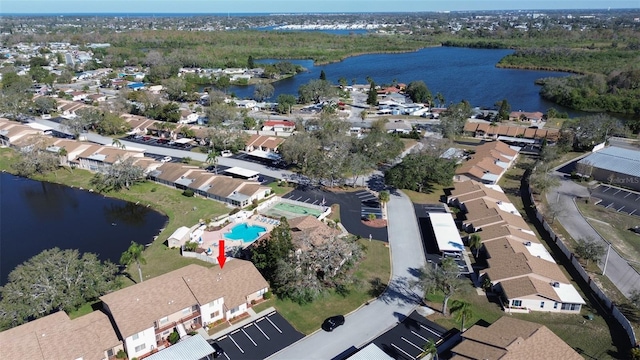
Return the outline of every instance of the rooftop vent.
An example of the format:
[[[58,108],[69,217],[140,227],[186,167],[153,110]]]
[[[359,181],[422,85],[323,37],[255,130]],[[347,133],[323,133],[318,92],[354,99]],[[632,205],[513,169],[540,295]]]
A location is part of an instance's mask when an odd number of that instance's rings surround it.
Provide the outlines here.
[[[558,288],[560,287],[560,283],[558,282],[553,282],[552,285],[554,288]]]
[[[526,246],[531,246],[532,243],[529,241],[528,241],[523,244]]]

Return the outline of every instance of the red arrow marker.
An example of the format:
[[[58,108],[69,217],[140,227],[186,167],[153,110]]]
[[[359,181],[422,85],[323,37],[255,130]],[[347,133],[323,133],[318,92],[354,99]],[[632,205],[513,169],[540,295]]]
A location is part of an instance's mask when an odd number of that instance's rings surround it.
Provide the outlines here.
[[[219,264],[221,269],[223,268],[226,261],[225,246],[225,241],[223,240],[219,240],[219,254],[217,258]]]

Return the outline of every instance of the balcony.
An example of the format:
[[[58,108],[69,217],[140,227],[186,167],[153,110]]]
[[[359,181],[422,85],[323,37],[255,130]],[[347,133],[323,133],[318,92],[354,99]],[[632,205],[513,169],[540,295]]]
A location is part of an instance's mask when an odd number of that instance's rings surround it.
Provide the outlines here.
[[[184,323],[189,321],[200,316],[201,315],[200,311],[197,311],[193,312],[187,316],[182,318],[177,321],[173,322],[169,322],[161,326],[160,327],[158,322],[157,320],[154,324],[155,334],[159,334],[167,330],[172,329],[178,324],[180,323]]]

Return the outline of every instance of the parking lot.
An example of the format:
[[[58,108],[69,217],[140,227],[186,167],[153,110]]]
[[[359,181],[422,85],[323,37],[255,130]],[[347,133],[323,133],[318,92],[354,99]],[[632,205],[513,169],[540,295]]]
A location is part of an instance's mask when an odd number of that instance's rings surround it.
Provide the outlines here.
[[[122,139],[125,140],[136,143],[154,146],[158,146],[173,149],[189,151],[194,148],[193,144],[176,142],[180,140],[173,141],[173,140],[157,138],[149,136],[135,135],[130,135]]]
[[[361,205],[361,219],[368,219],[371,213],[378,219],[380,219],[383,217],[380,203],[377,197],[372,193],[366,190],[362,190],[355,193],[360,201]]]
[[[423,316],[414,311],[397,325],[374,340],[373,343],[389,355],[395,359],[402,359],[415,360],[423,351],[423,347],[429,340],[433,340],[438,345],[444,337],[447,330],[436,324],[428,320]]]
[[[606,208],[631,215],[640,216],[640,193],[602,184],[592,190],[591,196],[600,199],[596,204]]]
[[[278,312],[273,312],[256,320],[215,340],[225,353],[221,358],[229,360],[242,359],[263,359],[303,338],[303,334],[295,330]]]

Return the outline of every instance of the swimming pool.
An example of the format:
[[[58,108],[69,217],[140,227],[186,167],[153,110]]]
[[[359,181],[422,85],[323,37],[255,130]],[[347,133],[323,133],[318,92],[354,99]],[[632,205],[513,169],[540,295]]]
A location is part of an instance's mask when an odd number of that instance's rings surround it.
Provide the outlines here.
[[[234,240],[241,240],[246,243],[254,241],[263,233],[266,232],[266,228],[259,226],[253,225],[249,225],[246,223],[242,223],[233,227],[230,232],[224,233],[224,235],[227,239]]]

